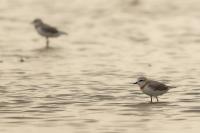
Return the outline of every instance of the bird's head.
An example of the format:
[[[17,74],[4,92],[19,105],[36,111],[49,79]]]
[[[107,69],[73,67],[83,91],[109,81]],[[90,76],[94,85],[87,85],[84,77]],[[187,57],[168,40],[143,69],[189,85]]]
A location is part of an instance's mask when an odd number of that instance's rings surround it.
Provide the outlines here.
[[[146,77],[139,77],[135,83],[132,84],[138,84],[140,87],[145,85],[148,80]]]
[[[32,23],[32,24],[36,25],[34,26],[41,25],[43,23],[41,19],[37,18],[33,20]]]

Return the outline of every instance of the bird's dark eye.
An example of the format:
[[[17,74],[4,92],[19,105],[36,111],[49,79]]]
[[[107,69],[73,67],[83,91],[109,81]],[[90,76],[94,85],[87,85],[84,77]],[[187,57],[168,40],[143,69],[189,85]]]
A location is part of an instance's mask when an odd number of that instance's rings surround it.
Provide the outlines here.
[[[143,82],[145,80],[140,80],[137,82]]]

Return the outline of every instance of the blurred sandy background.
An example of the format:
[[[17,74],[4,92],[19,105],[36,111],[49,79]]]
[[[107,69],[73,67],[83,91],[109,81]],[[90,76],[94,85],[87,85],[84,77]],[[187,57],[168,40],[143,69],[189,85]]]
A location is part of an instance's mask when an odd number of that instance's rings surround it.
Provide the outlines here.
[[[0,9],[0,83],[0,132],[7,133],[34,133],[38,132],[47,133],[60,133],[64,132],[75,133],[144,133],[148,131],[149,133],[164,132],[168,133],[177,132],[185,133],[192,132],[199,133],[200,92],[199,79],[200,71],[199,67],[200,63],[199,53],[200,49],[200,1],[196,0],[140,0],[137,2],[131,0],[39,0],[1,0]],[[148,104],[149,97],[141,93],[137,86],[133,86],[128,83],[136,80],[139,75],[145,75],[149,77],[178,87],[160,98],[161,102],[157,104]],[[33,27],[30,23],[34,18],[41,18],[43,21],[69,33],[69,36],[63,36],[55,39],[51,39],[51,49],[44,49],[45,45],[45,39],[39,36]],[[22,57],[25,62],[19,62]]]

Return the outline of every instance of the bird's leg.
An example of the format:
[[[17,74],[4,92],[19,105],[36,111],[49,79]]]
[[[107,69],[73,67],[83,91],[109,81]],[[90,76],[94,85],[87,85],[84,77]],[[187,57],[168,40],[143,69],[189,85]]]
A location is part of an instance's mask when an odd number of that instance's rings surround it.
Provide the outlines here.
[[[159,101],[159,100],[157,96],[156,97],[158,103]]]
[[[151,104],[153,101],[152,100],[152,96],[150,96],[151,98]]]
[[[46,48],[49,48],[49,40],[47,36],[46,39]]]

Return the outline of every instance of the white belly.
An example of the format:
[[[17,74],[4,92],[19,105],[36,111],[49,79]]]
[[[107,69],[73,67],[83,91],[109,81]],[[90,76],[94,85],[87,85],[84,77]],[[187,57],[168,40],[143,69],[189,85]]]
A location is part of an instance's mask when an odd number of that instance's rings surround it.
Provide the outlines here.
[[[157,90],[156,91],[152,89],[147,86],[148,87],[145,87],[142,89],[143,93],[144,93],[150,96],[158,96],[163,94],[167,92],[167,90],[161,90],[163,91]]]

